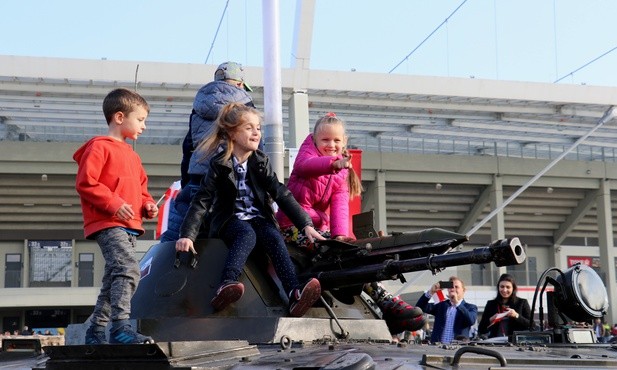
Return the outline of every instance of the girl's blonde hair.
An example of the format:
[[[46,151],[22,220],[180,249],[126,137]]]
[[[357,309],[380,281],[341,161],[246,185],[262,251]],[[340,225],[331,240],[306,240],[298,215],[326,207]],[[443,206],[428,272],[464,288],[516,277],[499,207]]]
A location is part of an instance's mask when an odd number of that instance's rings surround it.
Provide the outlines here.
[[[262,114],[256,109],[241,103],[229,103],[222,107],[215,122],[215,126],[209,135],[205,137],[199,145],[197,149],[204,152],[203,159],[208,158],[215,154],[220,146],[223,145],[225,152],[223,160],[226,161],[230,159],[233,151],[234,145],[230,135],[241,125],[245,122],[244,116],[247,114],[254,114],[259,118],[260,124],[262,121]]]
[[[337,117],[335,113],[330,112],[319,118],[315,124],[313,132],[313,137],[315,137],[323,125],[334,125],[338,124],[342,126],[345,134],[345,122],[341,119]],[[351,198],[361,195],[361,193],[364,189],[363,188],[360,180],[353,168],[349,168],[348,171],[347,182],[350,195]],[[350,156],[346,146],[344,147],[342,153],[343,156]]]

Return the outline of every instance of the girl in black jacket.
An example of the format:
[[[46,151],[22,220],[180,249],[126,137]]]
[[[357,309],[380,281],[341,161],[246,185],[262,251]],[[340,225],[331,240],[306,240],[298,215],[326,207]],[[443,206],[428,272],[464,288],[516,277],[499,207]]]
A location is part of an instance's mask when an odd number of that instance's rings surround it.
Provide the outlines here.
[[[487,302],[480,322],[478,328],[479,335],[488,335],[488,338],[504,336],[511,336],[514,331],[523,331],[529,329],[531,311],[527,299],[517,297],[517,285],[513,277],[508,274],[502,274],[499,279],[497,285],[497,297]]]
[[[256,245],[262,246],[270,258],[277,274],[289,296],[289,311],[291,316],[301,317],[321,295],[319,280],[313,278],[305,284],[300,284],[275,218],[271,204],[274,200],[280,209],[288,216],[299,230],[303,230],[309,240],[324,239],[314,228],[310,217],[297,202],[285,185],[280,183],[270,164],[267,156],[257,148],[261,139],[261,114],[255,109],[239,103],[231,103],[222,108],[217,120],[215,129],[202,142],[199,149],[211,158],[209,162],[210,168],[193,200],[180,229],[180,238],[176,243],[176,251],[194,251],[193,245],[205,217],[209,220],[208,228],[210,237],[221,238],[230,249],[223,272],[222,282],[210,304],[218,311],[241,298],[245,287],[238,280],[249,255]],[[224,148],[217,153],[219,147]]]

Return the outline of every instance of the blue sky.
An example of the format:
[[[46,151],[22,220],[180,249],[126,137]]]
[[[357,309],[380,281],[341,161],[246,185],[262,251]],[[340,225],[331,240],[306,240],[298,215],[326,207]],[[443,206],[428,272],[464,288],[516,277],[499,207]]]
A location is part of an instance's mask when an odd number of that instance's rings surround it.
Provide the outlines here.
[[[392,73],[541,82],[551,83],[565,76],[559,83],[617,86],[617,49],[572,75],[568,74],[617,47],[617,33],[614,20],[617,13],[617,1],[605,0],[385,0],[380,2],[361,0],[317,0],[310,68],[315,69],[386,73],[403,61]],[[225,60],[235,60],[249,66],[263,66],[262,2],[258,0],[231,0],[216,39],[216,31],[227,0],[117,0],[95,1],[71,0],[2,0],[0,4],[0,54],[11,55],[190,63],[204,63],[213,43],[208,64],[216,64]],[[281,66],[289,67],[296,5],[296,0],[280,0]],[[436,31],[434,30],[448,17],[447,22]],[[417,47],[416,51],[405,61],[406,56]],[[434,35],[419,46],[434,31]],[[448,18],[463,3],[457,12]]]

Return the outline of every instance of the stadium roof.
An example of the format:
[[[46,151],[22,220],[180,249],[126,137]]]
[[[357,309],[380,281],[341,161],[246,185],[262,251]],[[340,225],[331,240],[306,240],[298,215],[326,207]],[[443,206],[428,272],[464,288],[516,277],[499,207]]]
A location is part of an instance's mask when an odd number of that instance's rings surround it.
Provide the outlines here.
[[[289,99],[296,93],[307,94],[310,124],[326,112],[333,111],[347,121],[350,144],[360,147],[367,153],[407,153],[427,155],[462,155],[472,158],[494,156],[549,160],[556,157],[593,128],[608,108],[617,104],[617,88],[592,86],[532,83],[452,78],[307,70],[299,69],[282,69],[283,124],[286,143],[289,143]],[[195,93],[204,84],[210,81],[216,65],[177,64],[0,56],[0,137],[5,141],[36,143],[80,143],[95,135],[105,134],[106,127],[101,110],[102,98],[114,87],[136,88],[151,104],[146,133],[139,139],[139,145],[148,144],[177,149],[184,136]],[[534,208],[534,198],[542,197],[543,206],[560,210],[544,220],[546,226],[540,234],[551,235],[566,223],[567,215],[576,210],[594,187],[584,186],[564,192],[547,193],[545,184],[542,189],[532,189],[519,200]],[[567,156],[566,160],[601,163],[614,162],[617,145],[617,124],[603,125]],[[455,191],[449,201],[461,206],[461,215],[443,227],[456,229],[478,200],[483,190],[482,185],[458,184],[452,179],[452,187],[445,187],[441,197],[449,190]],[[419,209],[438,210],[442,201],[425,193],[435,188],[435,181],[427,181],[412,187],[398,184]],[[395,229],[415,228],[436,223],[434,214],[417,215],[419,221],[408,221],[408,209],[394,204],[387,218],[404,220]],[[2,213],[23,214],[24,224],[32,223],[31,209],[13,205],[27,203],[22,199],[39,196],[41,189],[33,186],[29,192],[22,191],[15,195],[20,200],[8,200]],[[264,83],[263,69],[246,67],[247,80],[254,89],[252,94],[258,107],[264,109]],[[157,180],[154,193],[163,191],[176,172],[169,173]],[[594,226],[580,227],[579,236],[597,236]],[[73,183],[64,180],[62,191],[74,197]],[[587,207],[583,216],[595,224],[595,214]],[[507,184],[507,193],[513,193],[517,186]],[[451,171],[449,178],[456,179],[457,171]],[[9,195],[15,190],[0,189]],[[9,180],[2,187],[15,185]],[[529,214],[543,213],[529,209]],[[65,204],[76,204],[73,198]],[[559,183],[550,186],[558,189]]]

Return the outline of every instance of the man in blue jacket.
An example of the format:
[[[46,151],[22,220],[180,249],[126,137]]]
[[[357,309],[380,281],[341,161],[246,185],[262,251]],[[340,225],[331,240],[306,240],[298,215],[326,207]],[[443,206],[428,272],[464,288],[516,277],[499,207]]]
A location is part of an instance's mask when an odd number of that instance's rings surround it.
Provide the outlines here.
[[[209,162],[197,148],[202,139],[208,134],[213,127],[220,109],[228,103],[236,102],[255,107],[252,98],[247,92],[253,91],[244,79],[244,71],[241,64],[231,61],[220,64],[214,74],[214,80],[200,88],[195,97],[192,112],[189,119],[189,130],[183,142],[183,157],[181,165],[182,189],[171,203],[168,221],[168,229],[161,235],[160,242],[177,241],[180,227],[189,207],[192,198],[197,191],[200,183],[207,171]]]
[[[458,277],[453,276],[448,280],[452,283],[452,287],[448,289],[448,298],[440,302],[433,303],[429,303],[430,298],[439,290],[442,289],[439,282],[433,284],[429,290],[421,296],[416,305],[426,313],[431,314],[435,317],[431,338],[431,342],[451,343],[454,340],[462,339],[465,340],[469,338],[470,330],[471,326],[475,324],[477,319],[477,306],[464,301],[465,285]]]

